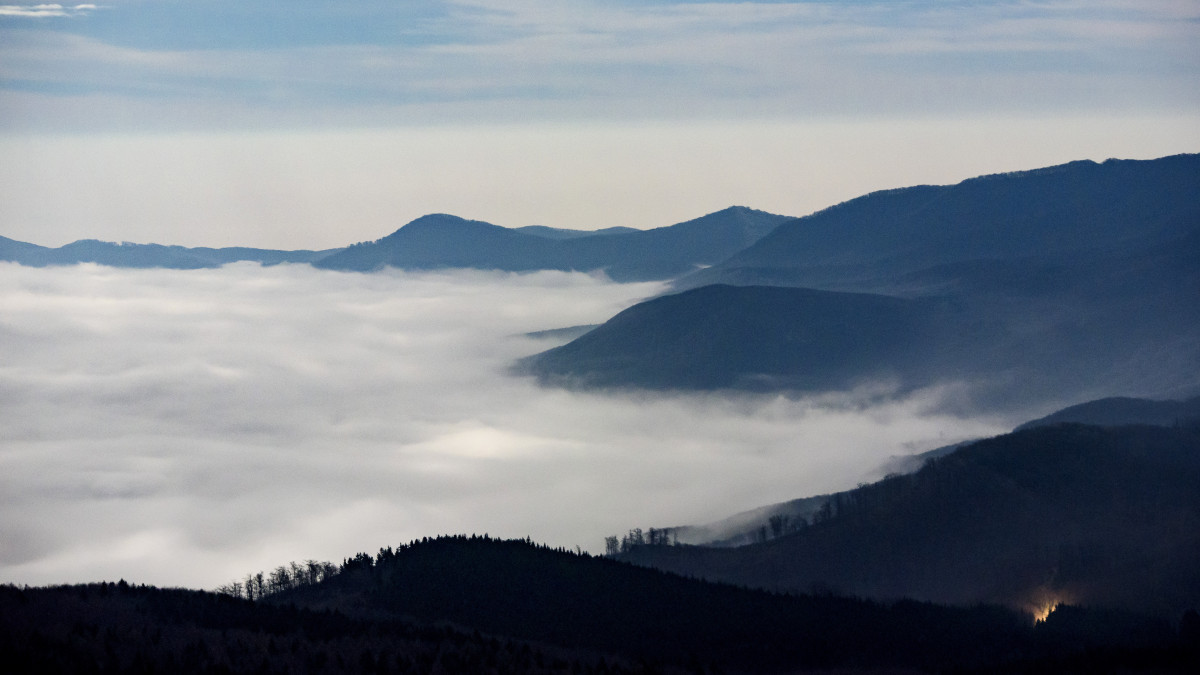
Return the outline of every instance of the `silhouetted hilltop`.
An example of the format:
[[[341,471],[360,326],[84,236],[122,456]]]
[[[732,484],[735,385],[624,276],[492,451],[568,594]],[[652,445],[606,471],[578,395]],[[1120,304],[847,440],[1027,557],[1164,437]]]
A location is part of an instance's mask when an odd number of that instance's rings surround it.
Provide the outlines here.
[[[758,544],[733,549],[686,546],[635,546],[620,558],[685,575],[775,590],[802,591],[818,588],[873,598],[909,597],[947,603],[992,602],[1033,609],[1061,602],[1148,612],[1173,619],[1200,605],[1200,451],[1200,427],[1100,426],[1061,425],[1031,429],[981,441],[929,461],[916,473],[896,476],[830,497],[818,515],[805,522],[790,522],[786,533]]]
[[[13,672],[380,672],[585,673],[782,672],[829,668],[854,673],[898,668],[911,672],[1093,672],[1098,665],[1183,673],[1200,659],[1200,643],[1192,639],[1190,619],[1180,630],[1163,621],[1130,614],[1062,606],[1039,624],[1028,614],[992,606],[946,607],[910,600],[885,603],[829,595],[783,595],[702,582],[610,560],[535,545],[527,541],[458,536],[419,540],[372,556],[360,553],[314,579],[288,575],[286,566],[270,576],[270,593],[254,600],[197,591],[135,587],[125,583],[41,588],[0,587],[0,660]]]
[[[453,623],[557,645],[569,645],[623,655],[644,662],[682,663],[693,659],[735,670],[770,670],[829,667],[912,667],[931,670],[952,665],[984,665],[1022,657],[1044,657],[1029,618],[994,608],[957,609],[910,602],[886,605],[825,595],[790,597],[710,584],[516,541],[496,541],[481,537],[454,537],[425,540],[346,563],[351,568],[329,582],[279,597],[279,601],[324,608],[346,602],[362,613],[382,612]],[[1077,634],[1083,645],[1091,638]]]
[[[533,227],[512,229],[442,214],[421,217],[379,241],[354,245],[314,264],[327,269],[369,271],[388,266],[404,269],[467,268],[518,271],[549,269],[567,271],[603,271],[616,281],[629,281],[670,278],[721,260],[749,245],[788,218],[742,207],[735,207],[671,226],[642,231],[625,228],[611,228],[591,233]]]
[[[539,261],[545,258],[554,247],[555,242],[547,238],[519,232],[481,221],[469,220],[445,214],[436,214],[418,218],[388,236],[374,242],[353,245],[316,263],[320,268],[356,271],[372,271],[387,266],[403,269],[476,268],[526,271],[541,268]]]

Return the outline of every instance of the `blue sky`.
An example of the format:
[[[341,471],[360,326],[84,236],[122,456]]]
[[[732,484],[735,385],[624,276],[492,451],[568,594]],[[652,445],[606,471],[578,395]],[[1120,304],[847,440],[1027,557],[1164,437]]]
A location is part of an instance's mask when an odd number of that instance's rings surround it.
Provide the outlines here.
[[[425,148],[432,154],[395,159],[393,164],[438,162],[439,155],[460,153],[451,128],[481,149],[465,163],[509,162],[503,134],[531,134],[531,156],[576,155],[578,164],[549,161],[543,182],[531,166],[522,201],[431,200],[375,205],[375,217],[305,226],[299,246],[339,245],[341,236],[374,238],[431,208],[515,226],[536,223],[575,227],[664,225],[754,197],[750,206],[799,214],[855,195],[854,190],[966,178],[971,175],[1086,157],[1147,156],[1199,150],[1200,70],[1200,3],[1193,0],[1064,0],[993,2],[567,2],[544,0],[231,2],[226,0],[118,0],[99,4],[0,4],[0,143],[11,142],[0,170],[28,192],[102,151],[137,167],[136,151],[152,138],[157,154],[177,155],[179,181],[140,190],[156,199],[173,190],[185,201],[216,191],[185,140],[200,135],[259,147],[236,161],[252,163],[285,133],[297,144],[314,135],[369,130]],[[648,166],[675,166],[674,184],[693,185],[648,203],[637,187],[663,178],[629,167],[629,183],[574,211],[556,201],[564,171],[587,175],[585,152],[624,129],[649,129],[653,140],[631,134]],[[91,204],[40,214],[34,200],[0,208],[0,234],[47,233],[46,244],[83,233],[82,214],[95,214],[92,237],[142,239],[168,224],[170,211],[152,209],[142,218],[113,204]],[[861,153],[859,173],[879,173],[876,165],[915,143],[944,160],[935,171],[903,170],[802,197],[794,196],[839,154]],[[283,234],[245,215],[238,221],[213,219],[209,239],[193,229],[171,232],[194,243],[228,243],[236,230],[261,244],[286,245]],[[713,195],[721,181],[751,185],[788,169],[796,173],[792,196],[731,187],[727,195]],[[995,136],[996,142],[957,150],[935,132],[939,123],[974,123],[974,137]],[[727,150],[739,147],[807,151],[800,167]],[[439,169],[458,192],[488,192],[484,175]],[[888,138],[887,127],[911,139],[871,157],[856,138]],[[337,177],[275,175],[301,196]],[[742,177],[702,178],[696,166],[732,162]],[[126,195],[106,173],[104,163],[96,164],[96,192]],[[578,142],[546,146],[538,131],[570,129]],[[94,143],[117,135],[137,140],[132,146],[98,148]],[[710,138],[723,151],[698,154]],[[431,181],[420,194],[437,194],[439,184]]]

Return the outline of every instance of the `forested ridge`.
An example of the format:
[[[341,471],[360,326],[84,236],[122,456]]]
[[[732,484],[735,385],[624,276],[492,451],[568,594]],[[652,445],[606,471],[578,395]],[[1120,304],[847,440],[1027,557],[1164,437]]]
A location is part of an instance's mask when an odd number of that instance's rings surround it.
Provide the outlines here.
[[[902,668],[910,672],[1095,672],[1096,665],[1124,664],[1130,671],[1183,672],[1200,663],[1200,618],[1193,613],[1178,624],[1115,611],[1062,607],[1037,624],[1029,614],[996,606],[949,607],[909,600],[885,603],[828,594],[786,595],[703,582],[600,557],[541,546],[526,540],[498,540],[483,536],[450,536],[425,539],[347,558],[330,577],[272,592],[253,601],[220,593],[106,583],[45,588],[0,587],[0,660],[25,672],[325,672],[408,673],[795,672],[828,668],[850,673]]]
[[[875,598],[910,597],[949,603],[994,602],[1034,610],[1057,601],[1120,608],[1173,619],[1200,603],[1200,427],[1194,423],[1170,427],[1140,426],[1103,427],[1069,424],[1032,428],[973,443],[930,461],[914,474],[892,476],[830,497],[810,521],[789,521],[786,533],[763,522],[763,542],[737,548],[634,545],[620,555],[623,559],[679,573],[769,589],[795,591],[822,588]]]

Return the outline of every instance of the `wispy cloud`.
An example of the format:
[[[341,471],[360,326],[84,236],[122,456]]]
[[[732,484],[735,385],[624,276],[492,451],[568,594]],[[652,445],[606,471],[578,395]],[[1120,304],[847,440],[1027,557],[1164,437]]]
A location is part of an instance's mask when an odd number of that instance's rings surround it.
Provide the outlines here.
[[[959,112],[1095,110],[1099,108],[1190,109],[1197,102],[1191,74],[1200,58],[1200,11],[1195,3],[1159,2],[812,3],[627,3],[467,0],[406,6],[368,4],[349,15],[326,3],[310,2],[275,22],[271,31],[230,30],[228,25],[257,25],[271,16],[243,16],[242,4],[179,5],[171,14],[160,8],[152,31],[134,20],[146,7],[130,7],[94,33],[77,21],[68,34],[6,34],[0,57],[9,90],[67,97],[89,94],[225,103],[231,116],[249,109],[296,108],[354,113],[375,106],[389,109],[393,119],[659,118],[752,116],[921,114]]]
[[[100,9],[100,5],[92,4],[63,5],[59,4],[38,4],[36,5],[0,5],[0,16],[27,17],[33,18],[44,17],[64,17],[75,16],[88,13],[95,10]]]

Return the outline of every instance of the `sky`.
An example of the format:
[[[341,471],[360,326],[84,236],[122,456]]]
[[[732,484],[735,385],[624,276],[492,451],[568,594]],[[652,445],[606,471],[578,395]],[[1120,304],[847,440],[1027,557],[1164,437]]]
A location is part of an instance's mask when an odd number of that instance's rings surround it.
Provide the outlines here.
[[[379,238],[423,214],[445,212],[511,227],[537,224],[580,229],[665,226],[737,204],[797,217],[870,191],[1050,165],[1078,159],[1149,158],[1200,149],[1200,3],[1195,0],[737,2],[493,0],[268,3],[225,0],[116,0],[100,4],[0,4],[0,235],[53,247],[81,238],[191,245],[322,249]]]
[[[539,387],[530,379],[505,374],[514,359],[556,344],[523,336],[525,332],[601,321],[664,286],[658,283],[618,284],[580,273],[342,273],[295,265],[238,264],[210,270],[130,270],[87,265],[42,269],[0,264],[0,582],[42,584],[103,580],[207,588],[294,560],[331,560],[443,533],[486,533],[601,553],[604,537],[642,528],[705,523],[768,504],[845,488],[877,478],[890,458],[1009,430],[1021,417],[972,417],[942,412],[959,392],[951,387],[883,401],[875,389],[816,397],[580,393]]]

